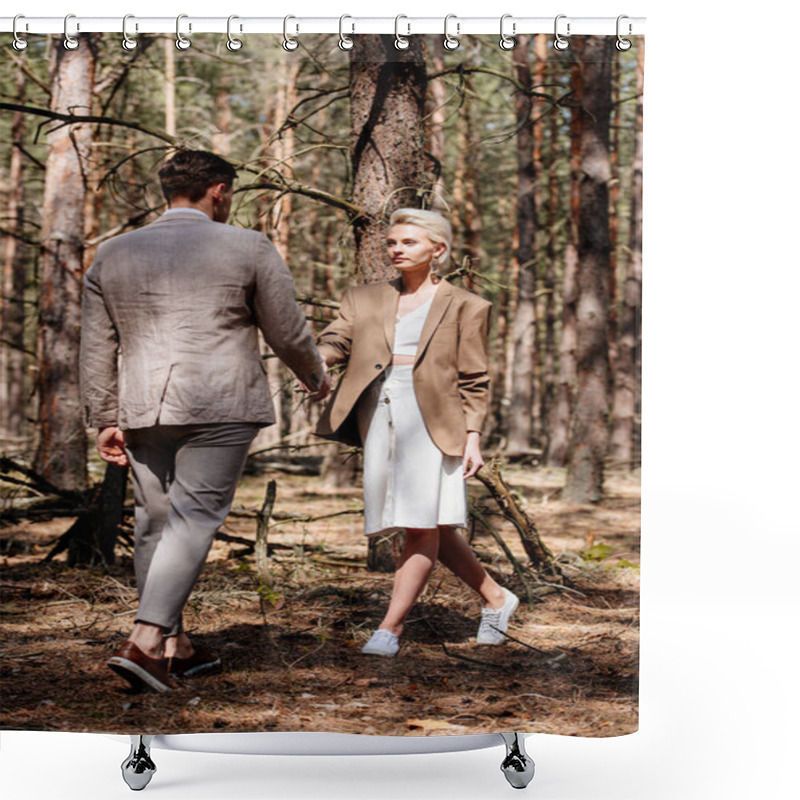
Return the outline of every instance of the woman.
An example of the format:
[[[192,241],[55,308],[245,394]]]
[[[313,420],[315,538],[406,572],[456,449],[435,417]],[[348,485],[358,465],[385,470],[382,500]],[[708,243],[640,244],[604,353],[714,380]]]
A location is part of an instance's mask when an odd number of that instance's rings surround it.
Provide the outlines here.
[[[338,317],[318,337],[318,347],[328,366],[345,363],[347,368],[316,429],[319,435],[364,446],[365,534],[371,537],[405,529],[406,542],[396,570],[392,596],[385,618],[361,652],[392,657],[397,653],[405,619],[426,584],[437,559],[482,596],[485,603],[477,639],[480,644],[502,644],[509,620],[519,602],[517,597],[497,584],[486,572],[456,528],[467,526],[466,480],[481,468],[480,432],[488,404],[487,339],[491,307],[488,302],[437,277],[436,268],[448,260],[451,243],[450,223],[435,212],[402,208],[392,215],[386,240],[387,254],[400,276],[394,281],[350,288],[343,297]]]

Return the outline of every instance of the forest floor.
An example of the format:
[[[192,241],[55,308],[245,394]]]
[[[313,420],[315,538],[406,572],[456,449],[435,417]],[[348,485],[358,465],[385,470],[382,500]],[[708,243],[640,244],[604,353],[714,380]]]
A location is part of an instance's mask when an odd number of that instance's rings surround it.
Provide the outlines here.
[[[223,532],[252,541],[268,477],[277,479],[277,500],[269,533],[271,590],[258,592],[255,556],[241,543],[216,541],[185,612],[185,626],[191,636],[221,654],[225,666],[218,674],[181,680],[180,688],[168,694],[132,693],[104,662],[124,641],[132,625],[136,596],[130,551],[120,545],[113,568],[70,568],[62,555],[49,563],[40,562],[73,520],[67,518],[22,522],[0,528],[2,579],[0,676],[2,680],[1,728],[104,732],[311,731],[393,735],[461,734],[518,731],[594,736],[624,735],[638,729],[639,474],[608,474],[604,502],[591,506],[568,505],[558,500],[564,471],[506,465],[503,472],[569,578],[568,588],[544,596],[532,607],[522,602],[508,629],[512,640],[493,648],[474,643],[481,608],[477,596],[439,565],[408,622],[399,655],[393,659],[363,656],[360,649],[382,617],[391,591],[391,575],[367,572],[359,488],[324,490],[319,479],[283,474],[244,476]],[[523,592],[512,567],[493,538],[478,526],[472,544],[494,578],[518,593]],[[518,558],[525,560],[517,533],[510,524],[495,516],[495,525]],[[287,511],[315,517],[349,510],[354,512],[309,523],[280,519]],[[491,506],[480,484],[470,485],[470,497]]]

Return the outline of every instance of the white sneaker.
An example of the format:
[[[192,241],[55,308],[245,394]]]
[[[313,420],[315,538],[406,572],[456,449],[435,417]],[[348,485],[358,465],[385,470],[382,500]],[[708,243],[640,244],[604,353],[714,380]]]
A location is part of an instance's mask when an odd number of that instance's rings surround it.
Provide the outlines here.
[[[396,655],[399,649],[399,642],[398,637],[387,629],[378,629],[373,634],[371,638],[362,649],[362,653],[366,654],[392,657]]]
[[[476,640],[478,644],[498,645],[503,643],[510,619],[519,604],[519,598],[507,589],[503,588],[506,598],[505,604],[500,609],[489,609],[485,607],[482,611],[481,620]]]

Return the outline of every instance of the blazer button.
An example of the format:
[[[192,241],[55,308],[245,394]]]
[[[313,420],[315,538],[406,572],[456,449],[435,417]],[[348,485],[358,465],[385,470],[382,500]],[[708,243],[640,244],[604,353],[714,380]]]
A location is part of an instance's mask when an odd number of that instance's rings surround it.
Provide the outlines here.
[[[376,370],[379,370],[383,368],[382,365],[383,364],[376,364],[375,367]]]

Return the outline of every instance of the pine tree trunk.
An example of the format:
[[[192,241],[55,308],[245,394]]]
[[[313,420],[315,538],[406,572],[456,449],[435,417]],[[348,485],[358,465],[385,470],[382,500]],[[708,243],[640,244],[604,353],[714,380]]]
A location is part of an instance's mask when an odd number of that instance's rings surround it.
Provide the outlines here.
[[[524,88],[515,95],[517,130],[517,231],[518,243],[516,257],[519,271],[517,298],[512,326],[513,350],[511,402],[509,412],[507,455],[512,456],[527,453],[531,448],[533,431],[532,422],[536,328],[536,228],[534,144],[532,116],[533,101],[530,93],[533,81],[528,60],[529,36],[520,35],[514,53],[514,71],[517,82]]]
[[[510,259],[509,245],[505,239],[498,242],[497,263],[497,278],[500,285],[497,301],[497,309],[495,327],[494,355],[492,361],[494,368],[492,375],[489,420],[485,433],[487,442],[493,439],[504,440],[507,434],[507,413],[510,388],[506,377],[510,368],[509,325],[512,277],[509,263]],[[498,214],[501,219],[506,218],[510,211],[510,202],[506,194],[501,194],[498,198]]]
[[[607,332],[608,314],[609,234],[609,127],[611,103],[611,70],[612,40],[607,37],[589,37],[574,44],[583,69],[583,91],[579,97],[583,118],[581,133],[581,163],[578,255],[577,356],[577,382],[567,478],[563,496],[566,501],[578,503],[597,502],[602,496],[604,463],[608,440],[609,373]]]
[[[608,292],[608,316],[607,333],[611,371],[613,375],[616,356],[618,329],[618,274],[619,215],[618,210],[620,192],[619,148],[620,144],[620,52],[615,49],[613,52],[611,86],[610,146],[609,155],[610,166],[609,199],[609,269]]]
[[[22,149],[25,133],[25,115],[18,110],[13,116],[11,124],[11,154],[9,166],[6,217],[4,225],[7,229],[3,252],[3,265],[2,344],[0,348],[0,392],[1,426],[4,440],[18,447],[25,441],[26,383],[26,364],[24,331],[25,321],[26,256],[25,247],[21,240],[25,227],[24,160]],[[17,69],[16,102],[24,105],[26,80],[22,69]]]
[[[467,92],[462,107],[464,118],[464,132],[463,149],[466,162],[463,177],[464,182],[463,213],[463,250],[461,255],[467,257],[469,264],[480,270],[482,265],[482,236],[483,228],[480,204],[480,189],[477,165],[480,155],[472,133],[476,128],[474,95],[469,75],[466,79]],[[474,290],[474,283],[471,276],[467,275],[464,285],[468,290]]]
[[[93,127],[87,123],[58,127],[49,133],[43,206],[42,247],[39,310],[39,349],[40,436],[35,465],[37,472],[62,489],[78,489],[86,486],[86,437],[77,377],[80,333],[81,290],[83,273],[85,180],[93,135]],[[51,109],[59,113],[90,113],[98,37],[94,34],[83,35],[79,49],[68,51],[59,44],[52,48],[51,81]]]
[[[371,34],[357,37],[351,55],[350,85],[351,93],[351,125],[353,180],[353,203],[365,212],[352,221],[356,247],[356,275],[360,282],[366,283],[394,278],[395,272],[385,257],[384,227],[390,213],[398,207],[421,207],[420,193],[425,184],[424,143],[424,109],[426,93],[426,74],[421,37],[412,37],[408,50],[396,51],[393,36]]]
[[[176,77],[175,62],[175,42],[169,37],[164,37],[163,42],[165,61],[164,90],[165,131],[169,135],[175,137],[177,129],[175,81]]]
[[[636,132],[631,193],[631,213],[629,237],[629,255],[625,280],[614,380],[613,420],[610,447],[610,457],[615,463],[634,468],[636,461],[636,442],[635,417],[640,395],[640,373],[638,368],[641,331],[640,327],[642,284],[642,106],[644,41],[640,38],[637,42],[637,83]]]
[[[568,234],[564,257],[564,270],[561,293],[562,297],[561,328],[558,350],[559,362],[555,401],[546,461],[549,466],[565,466],[569,455],[570,434],[577,374],[577,358],[578,238],[580,191],[581,134],[583,118],[579,105],[572,108],[570,122],[570,173],[568,219]],[[573,96],[579,97],[583,90],[583,78],[579,63],[572,68],[572,84]]]
[[[444,214],[448,213],[445,201],[446,187],[444,178],[445,166],[445,138],[444,127],[446,119],[446,88],[443,79],[430,80],[427,115],[428,123],[427,131],[428,143],[427,148],[431,157],[430,177],[429,182],[432,187],[432,195],[426,199],[426,207]],[[444,71],[443,46],[442,41],[437,38],[434,44],[432,56],[432,63],[434,71],[438,73]]]
[[[233,119],[230,96],[230,77],[226,74],[222,76],[221,84],[214,99],[216,114],[216,128],[212,135],[212,143],[213,151],[224,157],[229,156],[231,151],[231,130]]]
[[[556,224],[561,200],[558,172],[558,114],[552,113],[549,118],[548,179],[548,194],[546,227],[547,231],[544,284],[545,294],[545,330],[544,343],[542,408],[544,460],[549,463],[555,423],[555,406],[557,379],[556,338],[557,316],[556,298],[557,272]]]
[[[357,38],[350,64],[352,161],[353,165],[353,201],[364,213],[353,221],[356,248],[355,262],[358,281],[368,283],[393,278],[396,272],[387,262],[384,243],[385,223],[392,210],[404,206],[420,207],[425,179],[424,146],[424,116],[426,92],[426,74],[421,37],[412,37],[408,50],[396,51],[393,36],[365,35]],[[378,545],[371,536],[367,561],[368,570],[391,572],[395,566],[392,543],[388,541]]]

